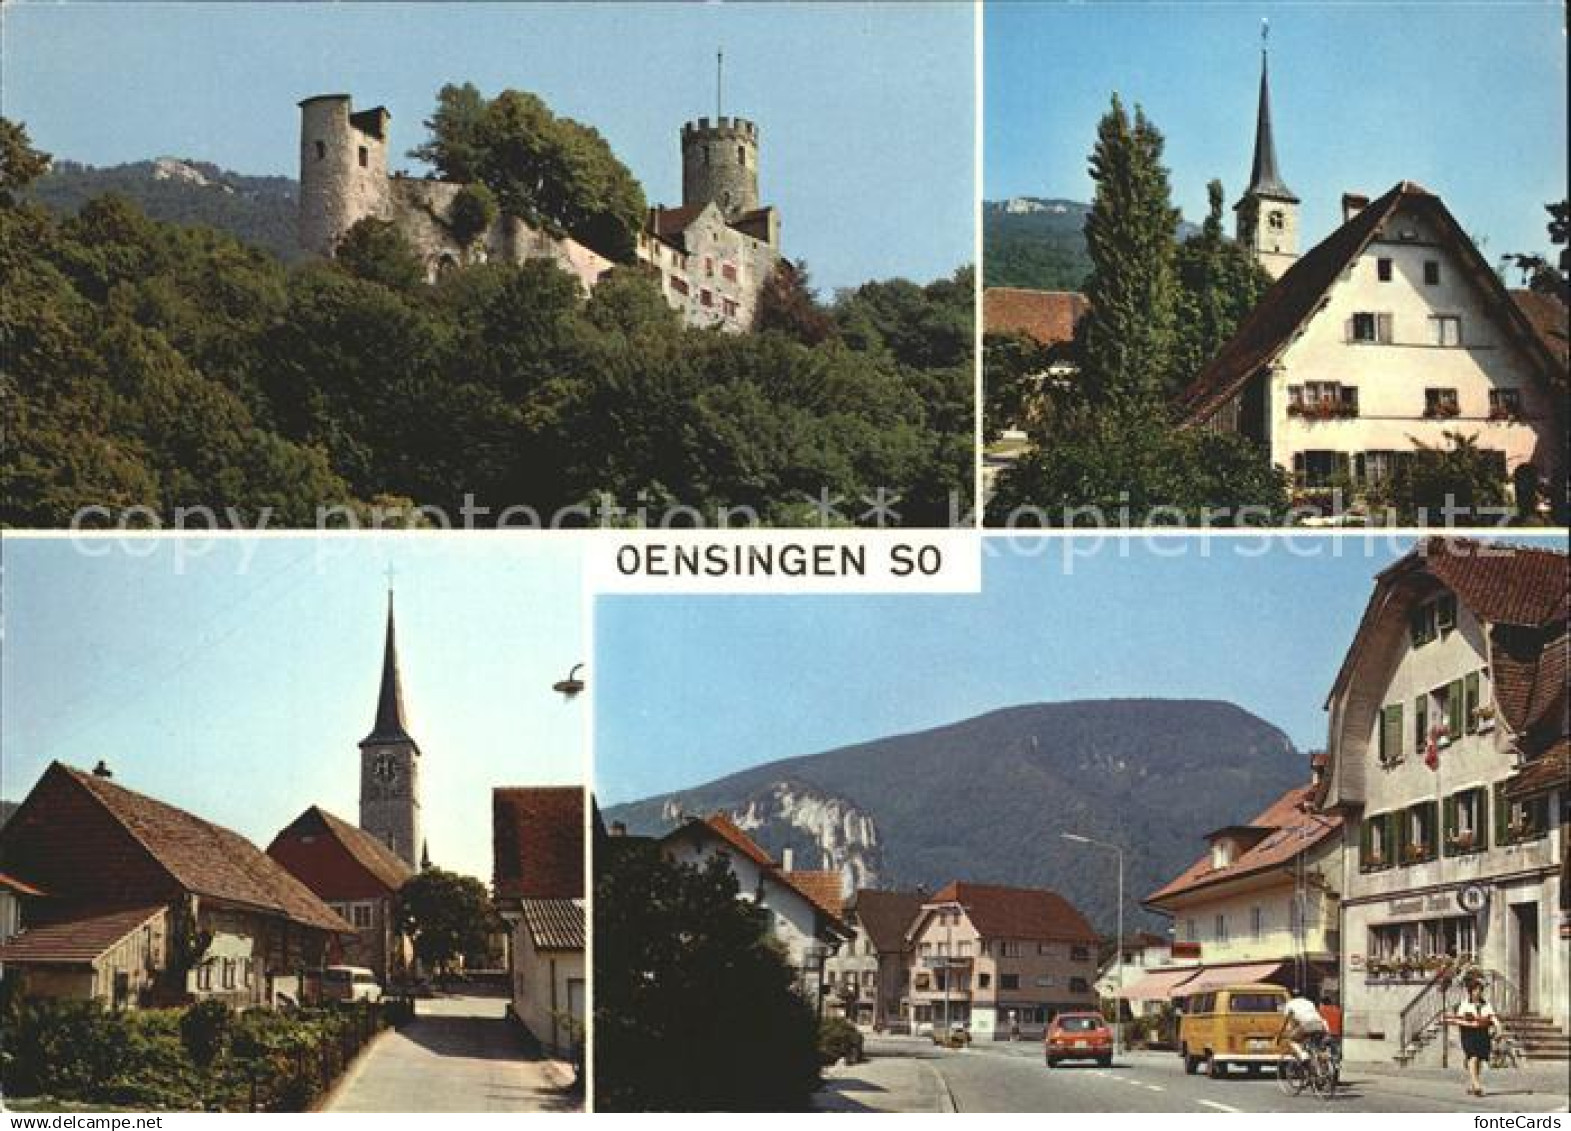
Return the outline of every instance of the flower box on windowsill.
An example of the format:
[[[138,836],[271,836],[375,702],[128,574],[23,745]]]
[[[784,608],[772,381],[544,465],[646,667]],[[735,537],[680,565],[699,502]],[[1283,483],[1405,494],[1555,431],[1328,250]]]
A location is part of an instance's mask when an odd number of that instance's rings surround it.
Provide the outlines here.
[[[1424,415],[1425,419],[1452,419],[1460,416],[1460,408],[1456,405],[1442,405],[1426,408]]]
[[[1404,862],[1410,864],[1422,863],[1430,859],[1428,845],[1418,844],[1408,844],[1404,850]]]
[[[1492,422],[1517,422],[1521,420],[1521,414],[1507,409],[1493,409],[1489,412],[1488,420]]]
[[[1455,854],[1465,854],[1478,850],[1477,837],[1471,832],[1453,834],[1447,841],[1448,848]]]

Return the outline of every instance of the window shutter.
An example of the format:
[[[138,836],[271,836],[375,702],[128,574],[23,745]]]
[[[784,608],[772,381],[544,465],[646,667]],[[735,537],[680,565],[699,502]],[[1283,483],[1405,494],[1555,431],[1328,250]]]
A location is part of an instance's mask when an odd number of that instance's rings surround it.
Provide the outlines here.
[[[1370,867],[1370,859],[1372,836],[1372,824],[1373,818],[1365,818],[1360,824],[1360,836],[1359,857],[1361,869],[1367,871]]]
[[[1466,716],[1464,712],[1464,680],[1458,679],[1449,684],[1447,700],[1447,733],[1454,740],[1462,735]]]
[[[1422,828],[1425,859],[1432,859],[1438,855],[1439,821],[1438,801],[1430,800],[1420,805],[1420,819]]]
[[[1421,695],[1415,699],[1414,705],[1415,725],[1415,735],[1414,752],[1421,754],[1425,751],[1429,726],[1428,715],[1428,695]]]
[[[1478,720],[1476,716],[1479,707],[1480,683],[1480,673],[1475,671],[1467,674],[1464,679],[1464,689],[1463,704],[1465,728],[1467,733],[1476,733],[1478,729]]]
[[[1475,848],[1480,851],[1486,850],[1491,844],[1488,814],[1489,792],[1487,787],[1480,787],[1469,792],[1474,796],[1474,828]],[[1494,840],[1498,842],[1498,833]]]
[[[1496,845],[1504,845],[1507,840],[1508,808],[1503,789],[1503,783],[1497,783],[1494,788],[1495,840]]]
[[[1446,855],[1451,855],[1455,852],[1450,846],[1458,832],[1458,809],[1459,795],[1452,795],[1444,799],[1443,815],[1442,852]]]
[[[1392,333],[1392,313],[1379,313],[1377,317],[1377,340],[1382,343],[1389,343],[1393,340]]]

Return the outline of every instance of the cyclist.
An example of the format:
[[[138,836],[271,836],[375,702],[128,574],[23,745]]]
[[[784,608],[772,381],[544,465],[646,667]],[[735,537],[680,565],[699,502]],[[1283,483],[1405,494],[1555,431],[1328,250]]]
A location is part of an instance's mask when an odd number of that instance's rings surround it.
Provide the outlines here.
[[[1295,987],[1292,996],[1283,1006],[1283,1021],[1277,1037],[1279,1043],[1285,1038],[1296,1060],[1300,1063],[1306,1062],[1308,1057],[1306,1046],[1317,1044],[1325,1039],[1329,1031],[1327,1024],[1315,1003]]]

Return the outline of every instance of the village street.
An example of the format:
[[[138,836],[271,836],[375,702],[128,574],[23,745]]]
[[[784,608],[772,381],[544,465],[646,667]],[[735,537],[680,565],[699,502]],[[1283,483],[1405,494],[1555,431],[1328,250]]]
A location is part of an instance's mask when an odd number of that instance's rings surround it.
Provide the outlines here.
[[[938,1049],[925,1038],[879,1037],[867,1040],[869,1063],[832,1071],[816,1105],[823,1110],[1006,1112],[1063,1111],[1195,1112],[1546,1112],[1567,1110],[1564,1065],[1491,1074],[1485,1083],[1491,1094],[1481,1099],[1465,1096],[1458,1074],[1413,1070],[1402,1075],[1384,1067],[1347,1066],[1343,1086],[1334,1100],[1324,1102],[1310,1095],[1291,1098],[1282,1093],[1273,1077],[1236,1077],[1214,1082],[1203,1076],[1185,1076],[1177,1056],[1169,1052],[1133,1052],[1120,1057],[1110,1069],[1072,1065],[1047,1070],[1037,1041],[985,1043],[964,1051]]]
[[[504,1020],[507,1000],[501,997],[445,996],[417,1001],[417,1018],[400,1030],[383,1032],[369,1047],[321,1106],[327,1112],[510,1112],[579,1110],[579,1101],[565,1092],[571,1071],[562,1063],[535,1058],[526,1052],[517,1031]]]

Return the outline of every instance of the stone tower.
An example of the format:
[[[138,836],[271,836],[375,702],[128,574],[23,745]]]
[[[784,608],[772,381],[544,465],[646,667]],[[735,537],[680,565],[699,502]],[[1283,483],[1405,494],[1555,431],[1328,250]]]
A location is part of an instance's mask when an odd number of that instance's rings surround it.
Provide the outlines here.
[[[729,221],[757,208],[759,203],[757,162],[758,156],[758,131],[754,122],[741,118],[719,117],[713,123],[706,117],[684,124],[681,134],[683,157],[683,207],[699,207],[713,201]]]
[[[333,94],[311,97],[299,103],[301,113],[299,222],[297,235],[302,249],[329,257],[346,231],[357,221],[371,214],[385,219],[391,216],[391,193],[388,176],[387,143],[390,114],[383,106],[354,113],[349,95]]]
[[[1261,264],[1273,278],[1278,278],[1297,260],[1299,200],[1283,182],[1278,171],[1270,109],[1267,50],[1263,41],[1255,144],[1250,185],[1236,206],[1238,241],[1253,251]]]
[[[359,827],[386,843],[411,869],[419,867],[422,850],[419,786],[419,747],[406,729],[396,646],[392,593],[389,589],[384,660],[375,723],[371,733],[360,742],[361,771]]]

